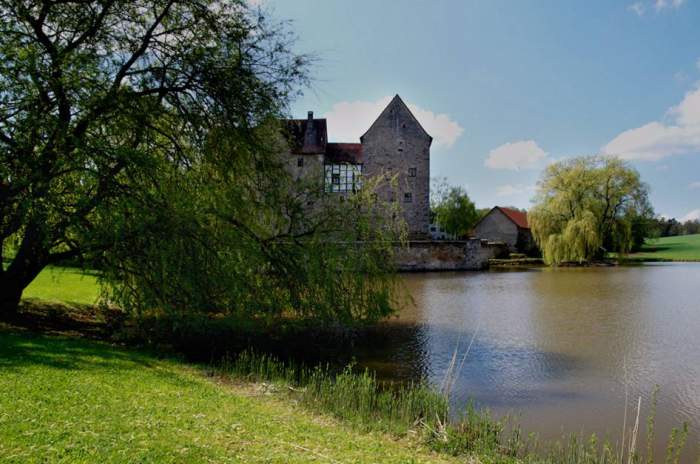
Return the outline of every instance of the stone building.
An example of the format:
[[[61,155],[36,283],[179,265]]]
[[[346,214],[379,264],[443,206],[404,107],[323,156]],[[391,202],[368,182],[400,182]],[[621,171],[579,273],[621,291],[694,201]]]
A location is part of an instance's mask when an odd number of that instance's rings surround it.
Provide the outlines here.
[[[502,242],[506,244],[511,252],[518,252],[527,254],[531,254],[535,248],[527,218],[527,212],[514,209],[496,206],[474,226],[473,235],[478,238],[496,242]]]
[[[363,178],[382,176],[385,180],[377,190],[377,194],[386,201],[399,202],[411,238],[429,238],[430,147],[433,139],[423,128],[400,97],[396,95],[365,133],[360,138],[360,143],[329,143],[326,119],[314,119],[313,112],[309,112],[307,118],[286,121],[290,148],[288,162],[289,170],[295,178],[308,177],[317,177],[328,194],[349,194],[363,187]]]

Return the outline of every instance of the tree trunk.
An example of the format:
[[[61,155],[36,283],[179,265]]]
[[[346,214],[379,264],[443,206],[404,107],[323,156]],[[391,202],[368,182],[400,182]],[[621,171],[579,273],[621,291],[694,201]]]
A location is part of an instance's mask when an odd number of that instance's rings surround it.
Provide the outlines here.
[[[48,263],[49,252],[42,244],[46,241],[42,229],[33,222],[26,226],[23,239],[17,252],[7,269],[0,272],[0,318],[12,317],[17,311],[23,291],[34,279]]]
[[[0,276],[0,319],[5,319],[11,317],[16,314],[23,291],[24,287],[19,280],[5,274],[5,275]]]

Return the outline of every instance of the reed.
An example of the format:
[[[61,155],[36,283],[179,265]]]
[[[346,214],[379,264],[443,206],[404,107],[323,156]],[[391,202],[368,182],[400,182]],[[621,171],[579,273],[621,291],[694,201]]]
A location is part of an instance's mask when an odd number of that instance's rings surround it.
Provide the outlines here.
[[[613,444],[608,440],[600,441],[596,436],[568,435],[557,441],[541,441],[535,434],[526,434],[512,417],[495,418],[488,411],[478,409],[471,403],[458,415],[450,411],[448,395],[453,378],[445,380],[440,391],[422,383],[395,386],[383,383],[367,370],[358,370],[353,364],[337,371],[327,365],[310,368],[291,362],[282,362],[271,356],[246,351],[234,358],[227,358],[212,369],[211,374],[233,379],[276,385],[279,392],[284,392],[305,406],[322,413],[329,413],[364,430],[387,432],[400,436],[415,435],[434,450],[452,455],[474,456],[482,461],[493,463],[635,464],[654,464],[653,447],[657,389],[652,396],[651,412],[646,422],[646,455],[644,460],[638,450],[639,444],[642,399],[638,398],[633,412],[634,422],[627,426],[627,405],[626,401],[621,442]],[[672,430],[668,443],[665,464],[679,464],[688,435],[688,427],[685,423],[681,428]],[[461,362],[455,353],[451,377],[460,370]]]

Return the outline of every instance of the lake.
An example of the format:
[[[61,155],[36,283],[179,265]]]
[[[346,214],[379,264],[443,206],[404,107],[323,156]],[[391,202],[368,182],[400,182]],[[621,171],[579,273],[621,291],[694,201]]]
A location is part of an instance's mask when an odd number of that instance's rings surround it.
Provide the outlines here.
[[[513,270],[466,273],[407,274],[401,277],[415,303],[388,324],[400,335],[390,335],[382,348],[360,354],[360,363],[377,370],[381,377],[403,379],[423,377],[438,386],[443,381],[455,349],[461,358],[471,344],[454,388],[452,401],[454,409],[461,409],[469,400],[498,414],[517,413],[524,428],[544,438],[559,438],[564,433],[583,433],[618,439],[622,428],[626,395],[629,403],[628,425],[633,419],[638,397],[642,397],[642,433],[655,386],[659,385],[656,450],[662,452],[671,429],[686,420],[691,426],[688,453],[699,453],[700,432],[700,263],[675,263],[605,268],[580,268]]]

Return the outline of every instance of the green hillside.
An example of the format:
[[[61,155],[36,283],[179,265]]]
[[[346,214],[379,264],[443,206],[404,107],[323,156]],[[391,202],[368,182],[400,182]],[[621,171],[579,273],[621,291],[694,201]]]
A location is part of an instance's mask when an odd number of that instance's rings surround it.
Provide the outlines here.
[[[651,260],[692,261],[700,261],[700,234],[692,235],[665,237],[649,240],[641,252],[629,255],[630,259]]]

